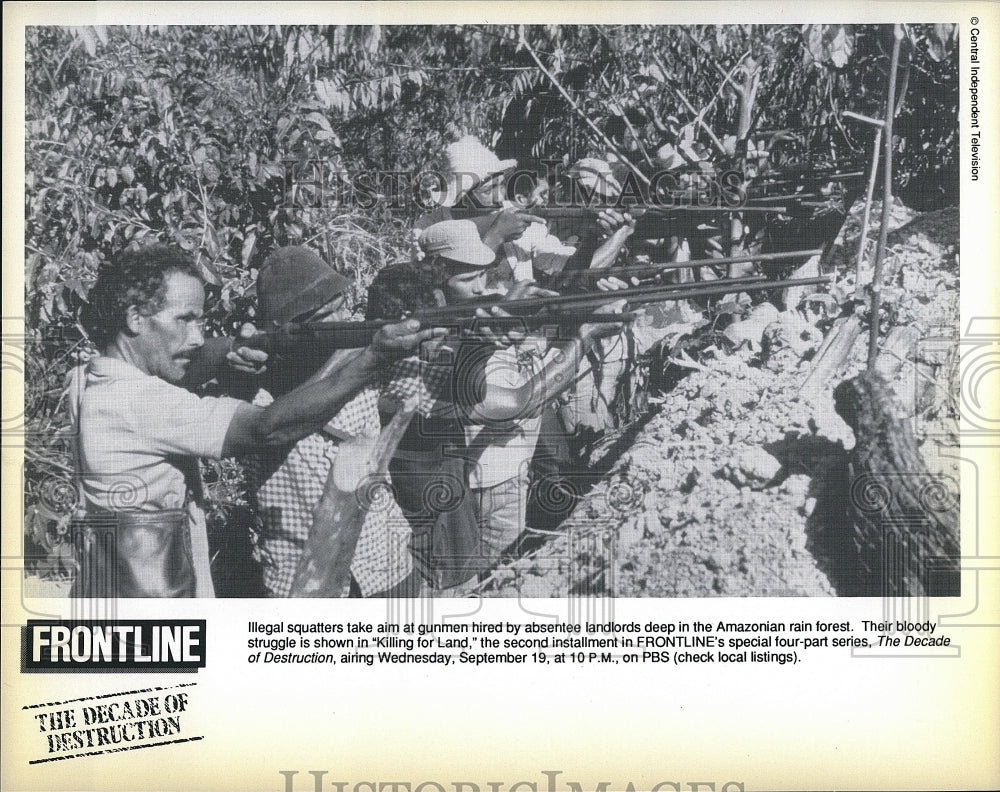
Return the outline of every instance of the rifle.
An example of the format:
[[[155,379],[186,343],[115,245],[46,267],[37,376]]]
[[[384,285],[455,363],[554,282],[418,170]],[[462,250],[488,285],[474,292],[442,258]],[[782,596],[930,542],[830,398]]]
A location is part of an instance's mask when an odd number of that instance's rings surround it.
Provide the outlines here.
[[[746,183],[745,190],[753,191],[773,187],[806,184],[814,184],[822,182],[845,181],[865,177],[866,171],[853,171],[851,172],[825,172],[806,173],[795,175],[775,174],[759,176]]]
[[[770,214],[783,213],[787,207],[763,206],[740,204],[731,206],[726,204],[714,203],[699,204],[684,202],[680,202],[667,205],[611,204],[586,207],[530,207],[514,210],[518,214],[528,215],[539,222],[557,219],[579,219],[596,220],[602,210],[611,210],[631,214],[635,217],[644,217],[650,215],[661,217],[668,217],[674,214],[693,213],[724,214],[735,212],[753,212]],[[498,213],[505,210],[495,208],[487,209],[449,209],[454,219],[474,219]],[[790,195],[789,200],[798,196]]]
[[[782,176],[793,176],[806,174],[829,173],[841,172],[850,168],[866,167],[867,163],[861,157],[855,157],[836,162],[832,162],[824,165],[808,161],[797,161],[775,167],[771,172]]]
[[[624,324],[637,318],[634,312],[601,314],[593,311],[609,303],[624,300],[631,306],[660,302],[712,297],[748,291],[784,288],[829,283],[828,277],[768,281],[763,275],[744,278],[729,279],[709,284],[657,284],[615,291],[539,297],[505,301],[493,298],[481,299],[459,305],[417,310],[408,318],[417,319],[425,327],[444,327],[460,331],[474,331],[477,327],[486,326],[495,331],[507,329],[531,330],[554,325],[601,323]],[[360,322],[336,322],[290,323],[239,341],[243,345],[263,350],[274,356],[303,354],[330,356],[335,350],[366,347],[380,328],[397,321],[379,319]],[[475,308],[502,307],[510,316],[476,317]]]
[[[670,205],[684,207],[690,205],[706,206],[712,209],[723,209],[729,211],[738,211],[757,208],[770,209],[775,201],[794,202],[803,199],[824,198],[823,194],[819,192],[780,193],[771,195],[759,195],[751,194],[754,184],[750,181],[739,185],[718,188],[722,195],[731,197],[724,203],[719,203],[719,198],[713,197],[710,202],[695,204],[691,202],[705,199],[705,195],[712,193],[690,191],[665,193],[660,199],[667,198],[676,202]],[[668,209],[667,204],[657,208]]]
[[[752,276],[747,278],[725,279],[712,283],[657,285],[605,292],[600,295],[589,294],[573,295],[578,298],[573,304],[577,308],[596,306],[612,301],[623,299],[631,307],[658,302],[717,297],[735,293],[826,284],[830,282],[830,278],[823,276],[807,278],[772,280],[767,279],[763,276]]]
[[[800,201],[803,199],[821,199],[825,197],[822,193],[816,192],[805,192],[801,193],[787,193],[783,194],[754,196],[748,199],[758,204],[780,201],[791,202]]]
[[[612,209],[633,214],[637,219],[634,235],[637,239],[656,239],[674,236],[682,237],[715,236],[722,232],[711,220],[734,213],[787,214],[791,210],[785,206],[765,206],[743,205],[732,207],[722,204],[699,205],[693,204],[677,204],[669,206],[629,206],[557,207],[533,207],[517,210],[518,214],[528,215],[540,222],[563,219],[584,220],[595,224],[602,209]],[[503,211],[498,209],[460,209],[454,208],[449,210],[454,219],[479,219]]]
[[[484,301],[478,300],[448,309],[430,309],[414,312],[407,318],[419,320],[422,327],[443,327],[458,333],[473,331],[478,327],[487,326],[494,331],[535,329],[556,324],[625,324],[636,318],[634,313],[596,314],[591,310],[576,310],[573,305],[554,312],[533,314],[528,311],[528,306],[520,305],[531,300],[513,301],[503,304],[505,311],[510,304],[522,313],[509,316],[476,317],[473,310],[502,304],[500,300]],[[259,332],[248,338],[238,340],[240,345],[262,350],[273,356],[283,357],[298,354],[306,350],[311,355],[325,357],[340,349],[354,349],[366,347],[382,327],[402,321],[380,319],[355,322],[322,322],[288,323],[279,327]],[[548,307],[540,302],[533,307],[540,309]]]
[[[571,274],[592,279],[600,279],[609,275],[625,277],[644,275],[652,275],[673,270],[740,263],[784,261],[802,258],[810,258],[823,252],[821,248],[778,253],[760,254],[751,254],[733,257],[696,259],[682,262],[671,262],[643,265],[631,265],[598,269],[579,270]]]

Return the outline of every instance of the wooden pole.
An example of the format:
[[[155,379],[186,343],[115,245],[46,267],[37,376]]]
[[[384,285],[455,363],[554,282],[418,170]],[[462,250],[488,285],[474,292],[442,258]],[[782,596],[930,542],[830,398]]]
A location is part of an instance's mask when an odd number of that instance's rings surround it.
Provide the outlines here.
[[[879,151],[882,142],[883,128],[881,124],[876,131],[872,157],[871,168],[864,209],[857,257],[855,270],[856,294],[860,294],[860,272],[865,252],[872,204],[879,158]]]
[[[879,313],[881,301],[881,291],[882,265],[887,239],[892,197],[892,174],[893,122],[894,118],[896,81],[903,30],[902,25],[896,24],[894,28],[894,40],[890,66],[884,123],[884,181],[880,231],[876,251],[871,288],[871,308],[868,359],[868,370],[874,372],[878,346]]]
[[[855,270],[855,292],[856,296],[861,294],[860,273],[866,247],[868,229],[876,179],[878,163],[884,125],[884,121],[859,114],[849,111],[845,111],[842,116],[875,126],[876,134],[873,147],[870,170],[863,216]]]

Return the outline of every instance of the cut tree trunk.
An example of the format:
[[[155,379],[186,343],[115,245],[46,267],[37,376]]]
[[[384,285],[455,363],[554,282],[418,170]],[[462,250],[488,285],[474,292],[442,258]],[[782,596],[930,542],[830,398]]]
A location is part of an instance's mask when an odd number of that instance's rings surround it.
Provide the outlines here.
[[[845,363],[862,331],[861,319],[857,314],[838,319],[813,359],[811,369],[803,384],[803,391],[823,390]]]
[[[856,443],[850,458],[849,508],[854,518],[855,543],[859,554],[859,594],[866,596],[954,596],[959,594],[959,493],[954,479],[932,474],[921,457],[910,420],[883,377],[872,370],[839,384],[834,392],[836,411],[854,431]]]

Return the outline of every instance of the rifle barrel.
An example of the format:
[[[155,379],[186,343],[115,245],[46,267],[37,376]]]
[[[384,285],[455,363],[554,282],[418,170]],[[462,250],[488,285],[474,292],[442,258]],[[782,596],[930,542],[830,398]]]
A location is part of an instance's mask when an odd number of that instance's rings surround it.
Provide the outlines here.
[[[416,312],[412,316],[426,326],[457,326],[467,329],[481,323],[494,328],[530,326],[535,327],[570,320],[581,324],[594,323],[623,323],[633,320],[634,313],[596,314],[588,309],[621,300],[637,305],[652,302],[708,297],[753,290],[782,288],[829,283],[830,278],[822,277],[770,281],[758,275],[744,278],[721,280],[710,285],[692,284],[664,284],[614,291],[545,297],[499,302],[494,301],[470,303]],[[314,353],[367,346],[379,328],[394,322],[381,319],[356,322],[290,323],[274,330],[261,332],[249,338],[239,340],[242,344],[276,354],[299,351],[305,347]],[[474,317],[474,308],[500,304],[511,317]]]
[[[830,283],[830,278],[825,276],[818,277],[775,280],[760,279],[754,282],[742,283],[736,288],[726,286],[726,281],[720,281],[718,285],[705,286],[687,291],[682,297],[677,297],[675,292],[666,299],[685,299],[716,296],[747,291],[755,291],[765,289],[783,289],[792,287],[814,285],[822,285]],[[654,292],[642,295],[643,302],[652,297],[656,297]]]
[[[800,184],[804,182],[835,181],[844,181],[865,176],[866,171],[854,171],[851,172],[813,173],[791,174],[777,174],[773,176],[761,176],[747,182],[747,186],[756,188],[786,185],[789,184]]]
[[[698,296],[709,296],[716,294],[738,293],[748,287],[768,282],[764,276],[757,275],[741,278],[724,279],[721,281],[712,281],[710,286],[703,282],[679,284],[655,284],[599,293],[585,293],[578,295],[574,305],[582,309],[590,306],[604,304],[618,300],[624,300],[631,304],[640,304],[640,302],[689,299]],[[703,295],[699,293],[708,288],[713,290],[707,295]]]
[[[706,205],[686,204],[675,204],[667,206],[653,206],[645,208],[645,213],[648,214],[669,216],[672,212],[707,212],[717,214],[735,212],[764,213],[768,214],[777,213],[786,213],[788,208],[781,206],[761,206],[742,204],[731,206],[719,204]]]
[[[503,308],[511,313],[536,309],[555,309],[555,316],[564,311],[602,305],[619,300],[646,302],[656,302],[666,300],[680,300],[698,297],[715,296],[765,288],[782,288],[829,283],[830,277],[777,280],[769,280],[762,276],[751,276],[744,278],[723,279],[707,285],[703,283],[665,284],[650,285],[612,291],[526,299],[499,303]]]
[[[821,193],[815,192],[808,192],[804,193],[786,193],[774,195],[748,197],[748,200],[760,203],[764,202],[785,201],[795,202],[804,199],[820,198],[824,197]]]
[[[380,328],[393,322],[386,320],[370,320],[361,322],[335,322],[291,323],[270,331],[261,332],[249,338],[240,340],[240,344],[267,351],[271,356],[307,350],[330,355],[335,349],[348,349],[366,347]],[[553,313],[529,314],[505,316],[476,317],[467,306],[453,306],[450,315],[435,311],[431,317],[418,312],[411,317],[419,319],[424,327],[457,327],[461,329],[470,329],[478,324],[497,330],[527,327],[534,328],[563,321],[571,321],[578,324],[627,323],[635,318],[635,313],[596,314],[592,310],[574,305]]]
[[[671,270],[730,264],[770,261],[782,261],[800,258],[810,258],[823,252],[822,248],[777,253],[761,254],[721,258],[711,258],[697,259],[684,262],[670,262],[658,264],[624,266],[601,269],[594,269],[582,270],[578,274],[597,279],[605,277],[610,274],[629,277],[641,274],[649,274]]]
[[[536,297],[490,303],[491,308],[494,304],[510,314],[530,315],[534,312],[544,309],[559,311],[580,307],[581,304],[596,301],[600,303],[612,302],[625,297],[629,294],[638,294],[645,290],[654,289],[658,291],[682,291],[693,287],[689,282],[681,284],[660,284],[629,289],[603,292],[589,292],[543,297]],[[457,306],[452,310],[468,309],[468,303],[461,306]],[[728,279],[728,283],[742,282],[742,279]],[[426,315],[419,313],[414,317],[423,319]],[[762,276],[752,276],[753,281],[759,280]]]
[[[791,174],[807,172],[821,172],[842,171],[851,168],[865,167],[867,163],[861,158],[847,159],[837,162],[822,162],[797,161],[775,166],[773,172],[785,174]]]
[[[668,216],[674,213],[682,214],[692,212],[723,214],[735,212],[782,213],[787,211],[785,207],[759,206],[740,204],[734,206],[718,203],[699,204],[681,202],[670,204],[630,205],[621,206],[613,205],[598,205],[587,207],[534,207],[516,210],[518,214],[530,215],[544,220],[557,219],[596,219],[600,211],[609,210],[634,213],[638,212],[642,215]],[[450,209],[452,216],[456,219],[467,219],[481,217],[502,211],[498,209]]]
[[[649,284],[632,287],[628,290],[619,290],[619,292],[628,291],[632,294],[639,296],[646,293],[669,294],[681,292],[685,293],[700,288],[724,286],[734,292],[742,290],[734,287],[762,282],[767,278],[763,275],[750,275],[736,278],[728,278],[712,281],[689,282],[680,284]],[[613,296],[616,292],[605,293]]]
[[[630,298],[629,290],[605,293],[626,300],[629,305],[638,305],[664,301],[671,301],[719,296],[735,293],[768,289],[783,289],[797,286],[820,285],[829,283],[830,277],[819,277],[781,280],[754,279],[749,282],[738,282],[734,279],[723,280],[716,285],[703,286],[682,290],[674,290],[646,289]]]

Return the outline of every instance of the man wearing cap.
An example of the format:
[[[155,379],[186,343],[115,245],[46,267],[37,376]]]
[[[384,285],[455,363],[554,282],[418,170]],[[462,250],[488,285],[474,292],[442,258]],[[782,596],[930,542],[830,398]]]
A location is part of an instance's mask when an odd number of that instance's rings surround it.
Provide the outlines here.
[[[178,248],[157,245],[123,253],[101,268],[89,296],[84,325],[99,352],[89,363],[70,394],[69,411],[76,430],[76,465],[86,518],[74,531],[80,567],[72,594],[90,597],[213,597],[198,459],[245,455],[261,447],[282,447],[318,430],[390,361],[413,351],[421,341],[434,337],[434,331],[420,331],[410,322],[384,327],[367,348],[336,369],[304,383],[262,408],[230,397],[200,397],[180,387],[193,359],[203,346],[204,288],[200,269]]]
[[[550,448],[544,451],[550,456],[562,458],[564,453],[556,439],[561,433],[557,427],[561,424],[577,446],[580,440],[591,440],[610,426],[609,405],[614,396],[618,379],[623,371],[628,351],[626,331],[602,339],[591,349],[582,364],[573,387],[564,393],[557,407],[561,420],[555,418],[554,413],[546,413],[545,439],[550,442]],[[603,269],[613,265],[634,232],[634,220],[626,213],[610,210],[601,226],[588,222],[581,229],[579,220],[569,220],[560,227],[560,220],[555,221],[557,233],[578,245],[580,254],[571,259],[564,271],[562,285],[573,285],[575,274],[580,268]],[[596,157],[586,157],[571,165],[566,174],[569,178],[563,199],[575,205],[612,207],[616,205],[623,189],[610,164]],[[626,288],[627,284],[613,276],[597,281],[598,288]],[[609,231],[617,223],[616,228],[602,241],[602,231]]]
[[[264,586],[272,597],[287,597],[290,592],[296,570],[310,533],[313,512],[322,495],[327,478],[345,440],[379,435],[378,385],[365,384],[324,426],[296,442],[258,450],[245,460],[252,501],[262,523],[253,538],[256,555],[262,568]],[[256,283],[260,323],[267,330],[292,322],[349,321],[347,293],[352,283],[306,247],[285,247],[274,252],[263,264]],[[391,499],[382,507],[367,511],[352,564],[352,594],[364,596],[387,595],[413,595],[415,579],[408,549],[410,529],[398,506]],[[305,349],[293,358],[270,360],[263,387],[254,400],[254,405],[265,406],[315,376],[323,358]],[[338,370],[359,354],[358,349],[335,353],[326,366]]]
[[[445,148],[446,163],[445,188],[430,196],[439,208],[417,220],[415,227],[418,233],[438,222],[453,219],[451,209],[462,203],[473,209],[494,209],[498,211],[473,218],[484,243],[499,254],[498,265],[490,275],[490,287],[504,293],[517,281],[542,279],[558,274],[571,258],[575,260],[585,257],[578,266],[610,266],[632,231],[628,219],[619,213],[603,211],[598,218],[599,227],[612,235],[602,243],[598,242],[581,250],[563,243],[549,232],[545,222],[539,217],[519,211],[543,205],[547,200],[547,184],[541,175],[525,169],[516,173],[508,191],[506,180],[518,163],[513,159],[501,160],[473,136],[467,136]],[[515,201],[506,200],[508,192],[514,192]]]
[[[597,222],[556,218],[548,226],[532,226],[518,239],[504,245],[501,251],[516,279],[532,276],[559,289],[578,286],[576,275],[582,269],[603,269],[613,265],[632,236],[635,226],[631,216],[614,208],[622,189],[609,164],[596,158],[584,158],[568,169],[568,189],[560,196],[561,202],[578,207],[600,207]],[[583,383],[565,392],[558,403],[543,412],[541,433],[533,465],[538,473],[551,480],[559,475],[559,467],[573,463],[570,447],[580,423],[599,423],[603,431],[608,415],[602,400],[604,393],[592,387],[596,378],[613,396],[625,348],[620,336],[600,340],[584,359],[576,380]],[[543,205],[548,201],[549,188],[541,174],[520,171],[510,178],[516,201],[520,206]],[[609,276],[593,283],[600,290],[624,288],[626,283]],[[609,377],[603,377],[605,361],[610,364]],[[613,359],[605,353],[605,349],[612,349]]]
[[[501,160],[475,137],[469,134],[445,148],[445,172],[442,176],[443,188],[430,194],[430,200],[437,208],[417,219],[415,226],[417,241],[424,230],[441,221],[454,219],[451,210],[461,204],[470,209],[502,209],[505,196],[505,177],[518,164],[516,159]],[[477,216],[474,221],[484,242],[494,251],[506,242],[519,237],[531,224],[535,218],[511,210]]]
[[[569,272],[582,268],[599,269],[612,266],[635,229],[630,215],[611,207],[618,194],[604,190],[615,184],[602,178],[589,182],[590,170],[580,171],[582,160],[568,174],[590,190],[585,195],[573,190],[568,198],[570,207],[597,207],[596,223],[588,221],[582,243],[577,235],[563,241],[546,222],[533,223],[519,237],[504,244],[500,250],[502,270],[508,283],[526,279],[534,279],[544,283],[557,284],[563,279],[556,277],[565,270]],[[519,169],[511,178],[509,191],[513,193],[513,202],[506,205],[525,210],[547,207],[551,189],[542,173]]]
[[[468,532],[467,524],[449,524],[450,516],[465,504],[465,493],[457,493],[451,510],[433,509],[422,496],[435,481],[426,471],[435,464],[442,480],[463,479],[479,523],[472,562],[461,570],[466,578],[491,566],[523,532],[527,493],[527,467],[538,439],[542,407],[571,382],[585,352],[609,330],[606,324],[583,324],[568,336],[554,341],[549,349],[534,348],[518,334],[509,333],[498,342],[469,339],[451,343],[446,356],[451,366],[408,358],[395,365],[395,379],[383,390],[382,399],[400,401],[415,394],[420,396],[419,415],[400,444],[390,469],[399,502],[407,516],[428,525],[431,545],[449,546],[450,531]],[[486,293],[488,270],[494,259],[493,251],[480,239],[476,226],[471,221],[451,220],[430,226],[420,239],[426,258],[408,268],[424,275],[398,281],[423,285],[406,290],[413,301],[407,307],[412,311],[430,305],[461,305]],[[385,296],[376,278],[370,297],[369,316],[382,312],[387,318],[406,300],[405,292],[394,301]],[[553,294],[523,280],[504,299]],[[415,555],[434,573],[435,555],[415,541]],[[486,325],[490,316],[504,316],[501,303],[488,310],[476,309]],[[447,437],[432,448],[429,439]],[[468,544],[464,536],[453,544],[463,547]]]

